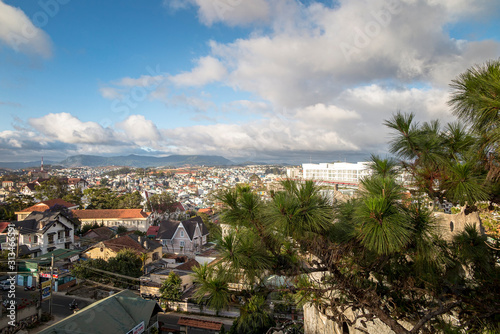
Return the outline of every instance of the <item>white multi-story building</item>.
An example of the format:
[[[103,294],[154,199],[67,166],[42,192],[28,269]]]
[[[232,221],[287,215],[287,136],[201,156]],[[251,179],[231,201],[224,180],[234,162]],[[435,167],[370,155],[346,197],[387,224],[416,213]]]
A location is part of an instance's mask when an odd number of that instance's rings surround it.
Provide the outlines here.
[[[303,178],[308,180],[327,181],[357,185],[362,178],[370,175],[369,162],[348,163],[344,162],[338,162],[334,163],[327,163],[313,164],[309,163],[303,164]]]
[[[35,212],[30,213],[24,220],[15,222],[14,223],[20,234],[19,245],[24,245],[28,247],[30,252],[35,254],[35,256],[42,255],[57,249],[74,249],[74,231],[78,226],[74,221],[67,217],[65,213],[61,212]]]

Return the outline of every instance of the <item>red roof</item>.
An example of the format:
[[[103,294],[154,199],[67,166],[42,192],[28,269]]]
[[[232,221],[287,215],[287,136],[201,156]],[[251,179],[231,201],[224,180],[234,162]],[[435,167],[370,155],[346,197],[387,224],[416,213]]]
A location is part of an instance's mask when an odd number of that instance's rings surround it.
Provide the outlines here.
[[[160,227],[161,226],[150,226],[147,231],[146,234],[148,236],[153,235],[151,236],[156,236]]]
[[[195,267],[200,266],[200,264],[194,259],[189,259],[188,261],[176,267],[175,269],[180,270],[192,271],[192,268]]]
[[[179,318],[179,319],[177,324],[185,326],[198,328],[216,331],[221,329],[222,325],[222,323],[213,321],[197,319],[184,317]]]
[[[53,199],[51,200],[43,201],[25,209],[21,210],[21,212],[32,212],[34,211],[43,212],[47,210],[55,205],[59,205],[64,207],[69,208],[77,206],[78,205],[68,202],[67,202],[61,199]]]
[[[77,218],[82,219],[130,219],[134,218],[138,219],[142,218],[146,218],[150,215],[140,209],[96,209],[94,210],[72,210],[72,212]]]
[[[128,235],[126,235],[121,237],[115,238],[109,240],[103,241],[103,244],[107,247],[117,252],[124,249],[130,249],[138,253],[147,253],[147,249],[146,249],[139,243],[135,240],[134,240]]]
[[[10,223],[11,222],[0,222],[0,233],[4,233],[6,232],[5,229],[7,229],[7,228]]]

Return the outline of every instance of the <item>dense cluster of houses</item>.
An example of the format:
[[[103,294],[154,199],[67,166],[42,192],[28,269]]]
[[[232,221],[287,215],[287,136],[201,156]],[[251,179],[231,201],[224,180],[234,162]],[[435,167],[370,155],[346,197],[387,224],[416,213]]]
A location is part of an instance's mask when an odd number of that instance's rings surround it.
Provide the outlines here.
[[[17,284],[23,286],[34,286],[50,277],[48,268],[51,264],[51,258],[55,257],[54,268],[55,287],[56,291],[70,287],[76,283],[69,270],[74,262],[87,259],[102,259],[107,260],[117,255],[120,250],[128,249],[143,257],[147,273],[157,270],[165,269],[170,261],[167,254],[178,254],[186,258],[198,255],[203,251],[208,241],[208,228],[199,216],[176,221],[167,214],[161,215],[137,209],[79,210],[76,206],[61,199],[42,201],[17,213],[18,221],[0,223],[0,240],[2,249],[7,249],[8,224],[14,224],[19,235],[18,248],[18,257],[24,258],[18,272]],[[84,225],[95,226],[96,222],[99,227],[90,229],[84,234],[79,233]],[[126,227],[128,232],[117,235],[118,226]]]

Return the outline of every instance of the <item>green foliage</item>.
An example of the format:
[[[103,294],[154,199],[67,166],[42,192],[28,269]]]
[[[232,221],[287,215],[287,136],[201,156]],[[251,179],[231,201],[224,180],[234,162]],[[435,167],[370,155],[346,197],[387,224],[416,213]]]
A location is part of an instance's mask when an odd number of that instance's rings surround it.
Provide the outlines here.
[[[128,167],[123,167],[105,173],[104,175],[106,175],[110,177],[113,177],[124,174],[128,174],[132,172],[132,169]]]
[[[136,191],[132,193],[127,193],[120,196],[118,198],[117,208],[120,209],[133,209],[142,208],[141,204],[143,200],[142,195],[137,191]]]
[[[146,202],[146,207],[147,211],[154,211],[162,213],[165,212],[170,212],[172,209],[172,205],[176,202],[175,197],[171,194],[167,192],[163,192],[160,194],[154,194],[150,196],[149,197],[147,204]]]
[[[128,232],[128,230],[125,226],[122,225],[118,226],[118,227],[116,231],[117,234],[120,234]]]
[[[168,276],[165,280],[160,288],[161,296],[164,299],[168,301],[179,301],[182,295],[181,287],[182,281],[179,275],[172,271],[171,271]]]
[[[73,266],[71,270],[72,275],[78,278],[89,279],[100,281],[104,283],[114,283],[118,286],[127,287],[137,282],[122,277],[118,277],[108,274],[92,270],[94,268],[130,277],[137,278],[142,275],[142,262],[139,256],[131,250],[127,249],[124,249],[119,251],[116,256],[111,258],[107,261],[102,259],[90,259],[86,261],[81,261]]]
[[[36,192],[35,197],[41,201],[62,198],[68,195],[68,190],[67,183],[62,179],[55,177],[53,177],[48,180],[35,187]]]
[[[69,192],[64,196],[63,195],[62,199],[70,203],[72,203],[78,205],[80,208],[81,210],[83,193],[82,190],[80,188],[76,187],[76,188]]]
[[[459,124],[449,124],[442,130],[438,121],[421,124],[414,122],[414,115],[398,113],[390,120],[386,121],[385,125],[396,131],[390,143],[392,152],[402,160],[402,165],[413,178],[414,186],[428,195],[432,200],[436,198],[442,202],[446,199],[452,203],[470,206],[479,201],[487,200],[491,193],[491,186],[486,181],[487,172],[475,145],[477,141],[471,133],[466,132],[465,128]]]
[[[86,224],[81,228],[80,232],[82,235],[86,233],[92,229],[95,229],[101,226],[96,222],[92,223],[94,224]]]
[[[204,303],[209,307],[215,309],[217,315],[222,310],[228,307],[230,300],[230,294],[228,286],[229,281],[229,277],[225,272],[225,270],[221,267],[213,268],[215,267],[210,267],[206,264],[193,268],[193,281],[196,285],[196,290],[194,296],[198,303]]]
[[[267,306],[265,300],[262,296],[254,295],[240,308],[240,315],[235,320],[231,328],[229,333],[240,334],[265,334],[269,328],[274,326],[275,322],[269,311],[267,310]]]
[[[11,220],[9,221],[17,220],[15,213],[20,211],[35,204],[34,198],[32,196],[20,194],[14,194],[16,195],[11,195],[6,198],[6,204],[0,207],[0,219],[5,220]]]
[[[118,208],[118,199],[115,193],[111,189],[107,188],[89,188],[84,190],[84,194],[87,199],[89,203],[86,209],[114,209]]]
[[[401,207],[401,201],[403,189],[391,178],[376,175],[362,181],[360,186],[363,190],[361,194],[361,199],[354,213],[353,221],[355,226],[355,234],[358,241],[367,249],[381,255],[398,252],[410,242],[412,224],[406,220]]]

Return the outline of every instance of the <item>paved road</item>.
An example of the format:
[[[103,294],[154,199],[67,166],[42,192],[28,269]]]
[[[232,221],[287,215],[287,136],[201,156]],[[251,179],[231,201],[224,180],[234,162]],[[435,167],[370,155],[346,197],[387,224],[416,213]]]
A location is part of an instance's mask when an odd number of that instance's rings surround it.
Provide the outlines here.
[[[73,311],[69,309],[69,304],[75,299],[80,309],[90,304],[90,302],[73,296],[69,296],[54,294],[52,302],[52,314],[59,318],[63,318],[73,314]],[[33,291],[24,291],[24,287],[16,287],[16,291],[15,296],[17,300],[24,298],[30,300],[34,298],[38,299],[40,298],[40,294],[39,290]],[[49,311],[49,300],[42,301],[42,309],[45,313]],[[2,300],[7,299],[7,291],[1,291]]]

